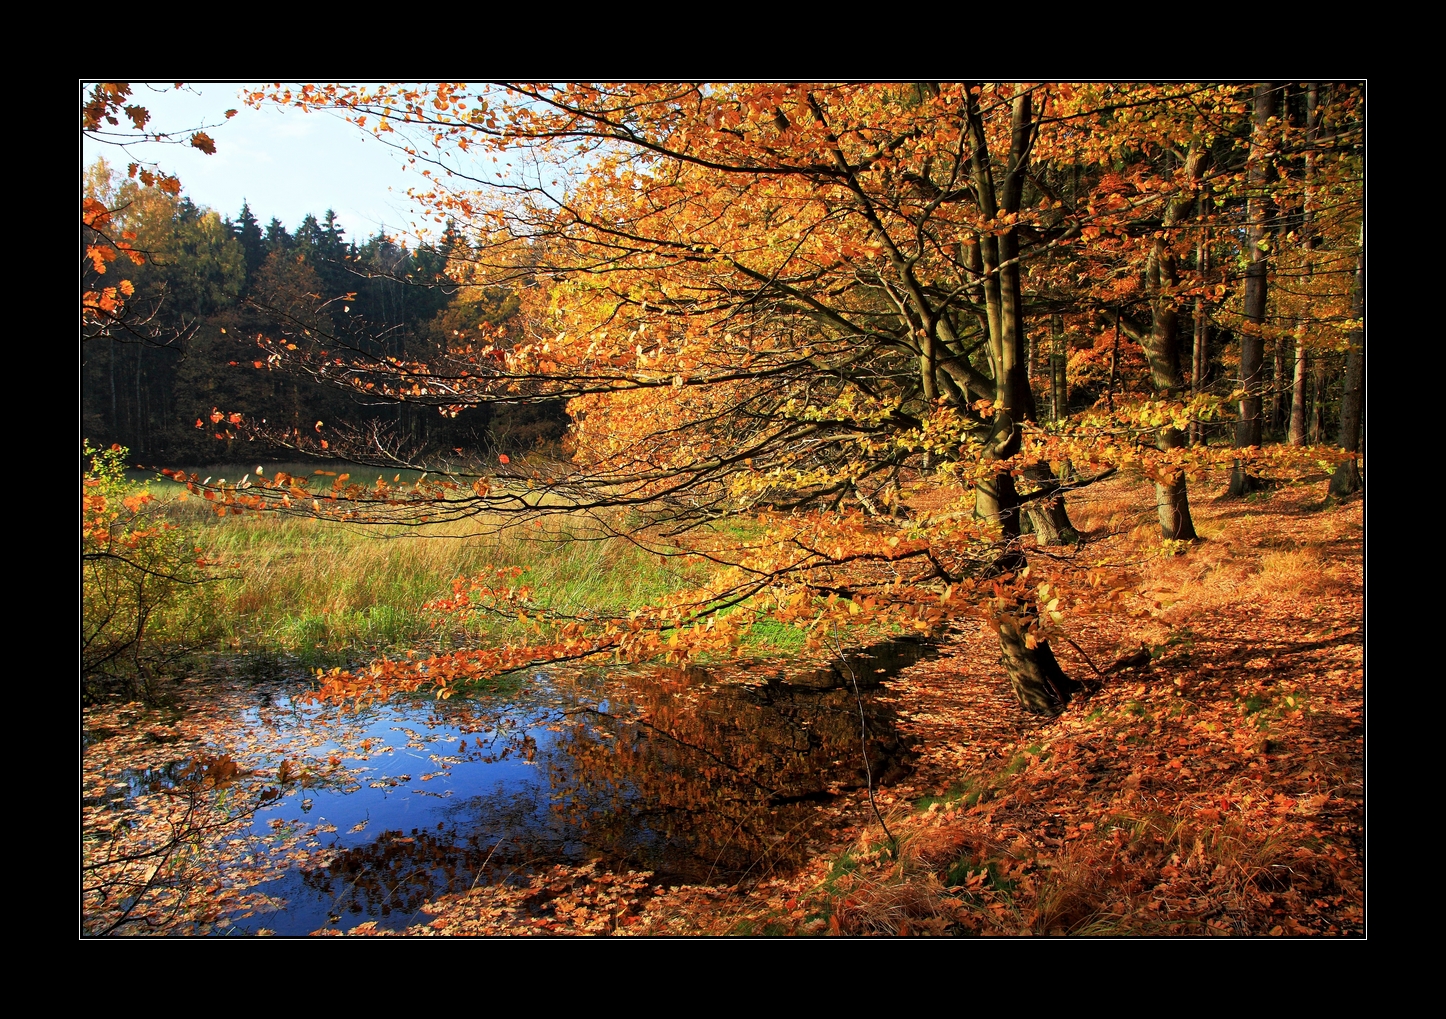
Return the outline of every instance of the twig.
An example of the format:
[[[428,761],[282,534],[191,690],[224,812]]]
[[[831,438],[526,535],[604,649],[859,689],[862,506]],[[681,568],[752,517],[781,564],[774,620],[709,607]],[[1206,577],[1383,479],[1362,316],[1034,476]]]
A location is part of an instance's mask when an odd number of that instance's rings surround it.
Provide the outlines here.
[[[1096,675],[1103,678],[1105,674],[1097,667],[1089,655],[1074,641],[1070,638],[1061,634],[1061,638],[1072,646],[1083,658]]]
[[[871,767],[867,747],[868,734],[866,716],[856,675],[845,654],[840,640],[835,632],[834,639],[840,662],[847,672],[854,690],[861,723],[861,750],[866,776],[866,787],[870,805],[888,840],[890,857],[897,862],[898,856],[898,841],[889,828],[877,805],[874,793]]]

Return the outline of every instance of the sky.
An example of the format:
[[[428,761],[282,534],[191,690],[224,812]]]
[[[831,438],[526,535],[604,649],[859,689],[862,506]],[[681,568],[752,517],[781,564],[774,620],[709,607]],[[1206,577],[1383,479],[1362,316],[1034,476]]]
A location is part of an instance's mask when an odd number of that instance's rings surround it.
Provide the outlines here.
[[[185,145],[133,145],[130,155],[86,137],[82,142],[82,169],[102,155],[121,172],[135,158],[156,163],[160,169],[178,176],[190,200],[235,218],[245,200],[263,225],[276,216],[293,232],[309,212],[319,217],[333,208],[348,237],[360,243],[380,230],[390,235],[414,236],[413,224],[426,225],[408,200],[407,188],[425,183],[416,169],[406,170],[403,155],[333,114],[274,108],[251,109],[238,98],[239,83],[191,83],[178,92],[170,82],[149,86],[133,82],[131,102],[147,107],[152,116],[148,129],[187,132],[205,124],[216,145],[216,154],[206,155]],[[225,120],[226,109],[237,109],[235,118]]]

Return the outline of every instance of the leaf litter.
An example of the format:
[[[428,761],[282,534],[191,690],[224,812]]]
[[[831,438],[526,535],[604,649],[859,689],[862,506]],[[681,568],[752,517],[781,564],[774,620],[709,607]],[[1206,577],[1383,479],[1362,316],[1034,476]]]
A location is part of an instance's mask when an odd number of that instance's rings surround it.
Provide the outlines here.
[[[1179,556],[1155,553],[1147,526],[1125,527],[1141,493],[1122,478],[1071,505],[1099,556],[1128,568],[1133,589],[1118,611],[1069,620],[1061,660],[1090,687],[1057,719],[1021,715],[997,664],[997,645],[973,632],[951,633],[940,656],[909,666],[884,692],[914,753],[912,772],[876,792],[889,834],[877,823],[862,789],[832,789],[796,869],[763,868],[735,883],[670,884],[651,871],[588,863],[556,865],[424,902],[416,924],[397,932],[368,921],[347,931],[357,935],[930,935],[1119,934],[1222,936],[1358,935],[1364,933],[1364,508],[1359,500],[1321,507],[1307,488],[1284,488],[1263,498],[1195,507],[1203,541]],[[358,772],[335,763],[336,733],[314,730],[314,753],[263,767],[205,763],[199,772],[150,785],[137,778],[186,760],[209,762],[265,759],[265,740],[206,730],[203,711],[160,716],[136,704],[87,712],[84,784],[85,909],[89,931],[210,933],[272,905],[254,891],[278,870],[325,862],[317,825],[283,827],[271,845],[213,833],[243,823],[248,799],[213,795],[236,784],[257,798],[290,782],[357,782]],[[1091,671],[1115,660],[1128,664],[1101,677]],[[176,845],[161,861],[146,853]]]

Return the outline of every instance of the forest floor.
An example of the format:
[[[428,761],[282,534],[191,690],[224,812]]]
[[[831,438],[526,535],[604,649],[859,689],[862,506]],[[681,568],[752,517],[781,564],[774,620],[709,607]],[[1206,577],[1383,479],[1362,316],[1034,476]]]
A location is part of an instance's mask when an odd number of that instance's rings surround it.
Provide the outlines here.
[[[660,886],[647,874],[610,874],[592,867],[554,867],[524,885],[481,888],[427,905],[434,918],[403,933],[418,935],[612,934],[625,935],[1360,935],[1364,933],[1364,507],[1361,499],[1322,503],[1324,484],[1286,487],[1241,501],[1212,501],[1197,490],[1193,513],[1203,540],[1178,555],[1161,555],[1149,486],[1119,478],[1073,498],[1070,509],[1092,552],[1105,551],[1130,585],[1125,612],[1066,621],[1070,643],[1055,648],[1070,675],[1093,682],[1057,719],[1022,715],[1001,672],[993,634],[952,633],[943,654],[910,668],[889,686],[904,731],[919,753],[911,774],[876,797],[887,833],[862,792],[835,803],[837,842],[793,873],[738,887]],[[1109,672],[1108,666],[1142,647],[1137,663]],[[383,934],[367,923],[351,934]]]

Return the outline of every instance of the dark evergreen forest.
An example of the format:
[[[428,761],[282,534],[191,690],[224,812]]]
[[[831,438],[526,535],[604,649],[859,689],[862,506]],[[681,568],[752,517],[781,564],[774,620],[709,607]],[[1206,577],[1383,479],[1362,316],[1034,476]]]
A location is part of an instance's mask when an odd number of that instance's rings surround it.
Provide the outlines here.
[[[332,433],[361,430],[380,433],[387,445],[421,460],[440,450],[514,454],[558,442],[566,426],[560,403],[503,408],[483,406],[444,416],[432,408],[379,401],[304,377],[265,369],[258,336],[281,337],[303,349],[415,361],[478,337],[506,346],[519,331],[516,296],[497,288],[464,288],[448,275],[449,264],[468,261],[464,240],[449,228],[436,243],[409,247],[381,233],[360,242],[347,237],[332,211],[306,216],[294,232],[274,216],[264,225],[248,204],[229,217],[187,199],[114,181],[102,162],[88,171],[87,193],[115,209],[114,230],[130,234],[143,261],[124,270],[135,290],[119,318],[87,329],[82,338],[81,407],[82,435],[95,445],[125,445],[138,462],[197,465],[242,459],[295,457],[283,443],[260,449],[211,422],[213,412],[240,413],[249,421],[265,422],[270,435],[313,429],[323,420]],[[114,280],[89,270],[82,286],[93,290]],[[84,235],[82,251],[95,241]]]

